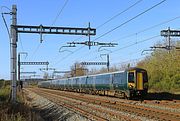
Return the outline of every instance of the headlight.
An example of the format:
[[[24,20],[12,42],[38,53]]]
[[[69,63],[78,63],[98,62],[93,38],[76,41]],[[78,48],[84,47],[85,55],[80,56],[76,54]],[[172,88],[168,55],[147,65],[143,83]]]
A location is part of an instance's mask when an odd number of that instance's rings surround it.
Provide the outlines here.
[[[130,84],[129,87],[132,88],[133,88],[133,85]]]

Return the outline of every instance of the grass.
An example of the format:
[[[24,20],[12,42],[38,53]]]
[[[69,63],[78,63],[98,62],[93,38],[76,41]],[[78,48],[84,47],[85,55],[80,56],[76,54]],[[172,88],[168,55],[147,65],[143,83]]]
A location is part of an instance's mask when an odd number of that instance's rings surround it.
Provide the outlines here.
[[[24,121],[31,120],[32,115],[32,111],[31,110],[28,106],[23,103],[22,95],[18,94],[17,99],[18,100],[16,104],[15,105],[11,103],[10,102],[9,97],[10,99],[10,85],[8,84],[3,83],[5,82],[0,81],[0,121]]]
[[[9,104],[10,92],[10,86],[8,85],[4,86],[4,85],[2,86],[1,84],[0,91],[0,121],[25,121],[25,120],[21,114],[21,113],[17,111],[16,113],[16,109],[13,109],[13,104],[12,106],[10,102]]]
[[[12,109],[12,105],[6,103],[2,103],[0,106],[0,121],[26,121],[26,120],[22,114],[20,112],[16,111],[14,110],[16,109]]]
[[[4,87],[1,87],[0,90],[0,102],[7,102],[9,98],[10,92],[10,87],[8,86]]]

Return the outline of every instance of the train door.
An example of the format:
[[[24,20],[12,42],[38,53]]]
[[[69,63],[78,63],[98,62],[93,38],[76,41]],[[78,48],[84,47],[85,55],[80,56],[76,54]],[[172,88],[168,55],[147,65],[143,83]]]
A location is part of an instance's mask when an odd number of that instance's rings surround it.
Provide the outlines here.
[[[143,90],[143,73],[139,72],[137,72],[137,81],[136,82],[137,90]]]
[[[82,78],[79,78],[79,84],[78,82],[79,88],[81,91],[81,86]]]
[[[113,85],[114,78],[114,74],[110,74],[110,81],[109,82],[110,86],[110,90],[114,90]]]
[[[96,90],[95,79],[96,81],[96,76],[94,76],[92,77],[93,81],[92,84],[93,82],[92,86],[93,84],[93,90]]]
[[[147,72],[146,71],[142,71],[143,77],[143,88],[145,91],[146,94],[148,90],[148,79]]]

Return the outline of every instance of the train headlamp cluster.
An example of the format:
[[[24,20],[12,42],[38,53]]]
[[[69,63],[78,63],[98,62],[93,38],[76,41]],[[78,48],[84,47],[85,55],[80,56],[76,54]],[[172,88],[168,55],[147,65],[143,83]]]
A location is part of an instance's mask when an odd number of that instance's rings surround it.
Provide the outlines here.
[[[131,88],[135,87],[131,84],[128,86]]]

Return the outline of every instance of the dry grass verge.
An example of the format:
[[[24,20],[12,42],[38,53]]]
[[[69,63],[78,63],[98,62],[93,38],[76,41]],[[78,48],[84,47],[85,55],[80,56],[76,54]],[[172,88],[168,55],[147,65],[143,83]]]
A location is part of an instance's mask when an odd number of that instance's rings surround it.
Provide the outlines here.
[[[39,120],[39,116],[27,105],[24,103],[22,95],[19,91],[18,94],[17,99],[17,103],[15,104],[10,103],[9,97],[10,93],[10,86],[8,85],[4,86],[1,86],[0,89],[0,121],[37,121]]]

